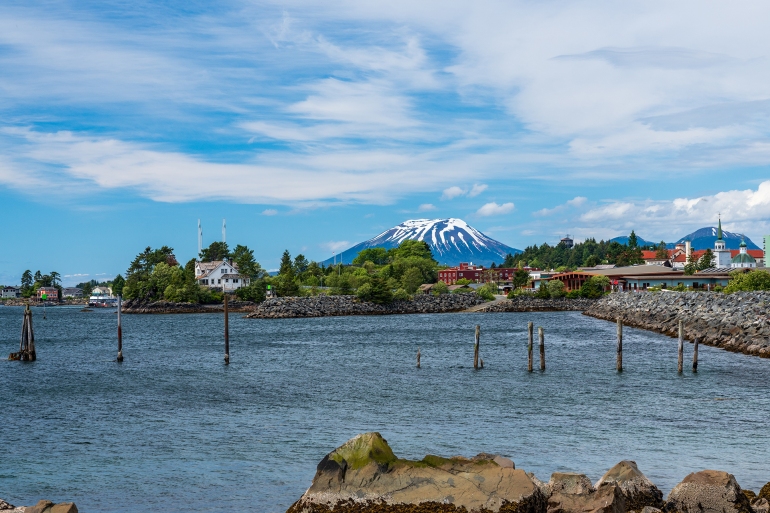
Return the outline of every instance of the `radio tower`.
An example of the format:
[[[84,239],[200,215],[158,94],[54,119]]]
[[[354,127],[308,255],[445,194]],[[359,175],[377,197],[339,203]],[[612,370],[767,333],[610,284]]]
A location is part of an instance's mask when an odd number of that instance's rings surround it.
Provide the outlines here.
[[[226,221],[223,217],[222,230],[222,242],[225,243],[226,243]]]
[[[198,253],[195,258],[200,258],[200,254],[202,250],[202,233],[201,222],[199,218],[198,221]]]

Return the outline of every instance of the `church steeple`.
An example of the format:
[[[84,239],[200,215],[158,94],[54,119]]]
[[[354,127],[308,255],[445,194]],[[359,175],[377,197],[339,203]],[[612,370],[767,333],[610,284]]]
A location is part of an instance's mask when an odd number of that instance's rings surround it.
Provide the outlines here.
[[[722,240],[722,235],[721,218],[721,214],[719,217],[717,234],[717,238],[718,240]]]

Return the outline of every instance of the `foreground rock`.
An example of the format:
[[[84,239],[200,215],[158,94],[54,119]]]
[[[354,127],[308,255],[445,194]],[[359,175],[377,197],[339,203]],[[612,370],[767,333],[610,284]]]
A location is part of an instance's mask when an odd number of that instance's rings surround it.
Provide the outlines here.
[[[40,500],[35,506],[23,507],[15,507],[0,499],[0,510],[4,513],[78,513],[78,509],[74,503],[59,503],[57,504],[47,500]]]
[[[554,298],[544,299],[523,295],[518,296],[490,305],[479,310],[483,312],[519,312],[542,311],[584,311],[590,308],[597,301],[593,299],[579,298],[572,299],[564,298]]]
[[[436,456],[427,456],[421,461],[399,460],[379,433],[368,433],[357,436],[327,455],[319,464],[311,487],[286,513],[326,513],[332,511],[339,513],[373,512],[382,513],[445,513],[475,511],[513,513],[545,513],[545,498],[539,489],[523,470],[516,469],[512,461],[495,455],[481,454],[471,459],[456,457],[448,459]]]
[[[683,513],[753,513],[749,500],[743,492],[732,474],[726,472],[714,470],[704,470],[699,472],[691,473],[670,492],[668,499],[670,506]]]
[[[206,305],[189,303],[178,303],[163,301],[156,301],[128,300],[123,303],[122,308],[122,312],[128,314],[166,314],[189,313],[210,313],[223,312],[224,307],[222,303]],[[257,304],[252,302],[244,301],[229,301],[227,309],[231,312],[249,312],[253,311]]]
[[[486,302],[474,292],[465,294],[445,294],[437,296],[424,294],[415,296],[413,300],[398,300],[389,304],[381,305],[358,300],[355,296],[327,296],[270,298],[258,305],[247,317],[252,318],[293,318],[339,316],[362,315],[377,315],[456,312]]]
[[[730,294],[703,292],[683,293],[671,292],[645,293],[613,293],[597,301],[583,313],[591,316],[612,321],[622,318],[624,324],[677,337],[679,319],[683,321],[685,338],[690,341],[698,337],[701,343],[736,352],[770,358],[770,319],[767,314],[770,303],[770,292],[742,292]]]

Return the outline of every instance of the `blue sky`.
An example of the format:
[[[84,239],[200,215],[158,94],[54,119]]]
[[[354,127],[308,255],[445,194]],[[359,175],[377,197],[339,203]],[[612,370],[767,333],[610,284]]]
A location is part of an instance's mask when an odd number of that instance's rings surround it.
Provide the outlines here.
[[[584,2],[448,1],[334,2],[6,2],[0,6],[0,193],[4,214],[0,283],[16,283],[24,269],[61,272],[66,284],[123,273],[133,256],[147,246],[171,245],[182,262],[195,256],[198,218],[202,220],[205,244],[220,239],[222,218],[227,218],[228,242],[249,245],[265,268],[276,268],[283,249],[319,260],[412,217],[458,217],[511,247],[557,241],[562,236],[607,238],[635,231],[646,239],[672,241],[723,216],[725,229],[746,233],[756,241],[770,230],[770,34],[764,26],[770,12],[767,2]]]

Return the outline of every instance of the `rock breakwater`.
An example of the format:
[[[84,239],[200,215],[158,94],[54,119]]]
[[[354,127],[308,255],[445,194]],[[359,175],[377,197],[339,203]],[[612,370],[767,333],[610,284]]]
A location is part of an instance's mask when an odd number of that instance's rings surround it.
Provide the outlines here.
[[[155,301],[129,300],[123,303],[122,308],[122,312],[128,314],[166,314],[189,313],[208,313],[223,312],[224,307],[222,303],[204,305],[200,304],[186,303],[179,303],[163,301]],[[229,312],[241,313],[253,311],[257,304],[252,302],[242,301],[229,301],[228,308]]]
[[[454,312],[464,310],[472,306],[484,303],[486,301],[473,292],[467,294],[417,295],[411,300],[398,300],[388,304],[380,305],[359,300],[354,296],[326,296],[270,298],[259,304],[247,317],[252,318],[293,318],[339,316],[362,315],[377,315]]]
[[[563,298],[555,298],[543,299],[535,297],[521,296],[516,297],[492,304],[479,310],[482,312],[520,312],[543,311],[584,311],[591,307],[596,300],[592,299],[580,298],[571,299]]]
[[[428,456],[419,461],[398,459],[380,433],[364,433],[353,438],[324,457],[319,464],[311,486],[286,513],[589,513],[675,513],[768,513],[765,490],[770,491],[770,482],[760,491],[759,496],[748,490],[742,490],[732,475],[722,471],[706,470],[689,474],[664,500],[662,492],[639,470],[635,462],[625,460],[612,467],[594,486],[585,474],[555,472],[546,484],[532,474],[517,468],[511,459],[498,455],[482,453],[472,458]]]
[[[613,293],[597,301],[583,313],[590,316],[611,321],[621,318],[624,324],[673,336],[678,336],[678,321],[683,320],[684,337],[691,342],[697,337],[700,343],[722,348],[731,351],[768,358],[770,354],[770,317],[767,312],[770,305],[770,292],[739,292],[731,294],[704,292],[681,293],[673,292]]]

